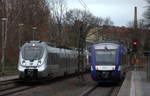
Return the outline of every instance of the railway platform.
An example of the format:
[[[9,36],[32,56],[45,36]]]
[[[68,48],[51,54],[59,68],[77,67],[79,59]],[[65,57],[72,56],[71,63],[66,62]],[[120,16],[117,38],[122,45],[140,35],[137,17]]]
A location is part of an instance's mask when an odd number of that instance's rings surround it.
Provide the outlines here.
[[[17,75],[13,75],[15,76],[2,76],[0,77],[0,81],[3,81],[15,79],[19,78],[19,76]]]
[[[147,80],[147,77],[146,72],[138,71],[131,71],[130,73],[129,71],[122,85],[118,94],[118,96],[150,96],[150,81]]]

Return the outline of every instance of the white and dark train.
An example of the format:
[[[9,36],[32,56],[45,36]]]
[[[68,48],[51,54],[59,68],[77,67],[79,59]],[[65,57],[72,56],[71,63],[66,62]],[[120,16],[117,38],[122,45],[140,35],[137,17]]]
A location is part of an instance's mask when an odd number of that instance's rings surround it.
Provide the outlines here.
[[[99,83],[106,82],[117,82],[122,79],[125,75],[126,70],[127,66],[126,61],[126,52],[124,48],[118,43],[109,41],[105,41],[97,44],[94,44],[92,48],[91,65],[91,73],[93,80]]]
[[[71,74],[77,72],[78,68],[78,53],[76,49],[74,48],[61,48],[51,44],[45,43],[47,42],[35,41],[31,41],[26,43],[21,47],[20,52],[18,65],[19,77],[23,79],[28,78],[36,79],[46,77],[54,77],[61,76],[67,74]],[[87,69],[90,67],[89,63],[87,59],[89,58],[89,52],[87,51],[84,52],[85,57],[84,68]]]

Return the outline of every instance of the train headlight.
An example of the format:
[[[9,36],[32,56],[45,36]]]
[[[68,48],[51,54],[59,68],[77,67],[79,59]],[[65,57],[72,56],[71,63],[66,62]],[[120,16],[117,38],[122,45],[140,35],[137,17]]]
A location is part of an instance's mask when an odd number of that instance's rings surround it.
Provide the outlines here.
[[[26,65],[26,64],[24,60],[22,62],[23,67],[24,66]]]
[[[114,67],[113,65],[112,70],[115,70],[115,66]]]
[[[38,61],[38,66],[42,65],[41,61]]]

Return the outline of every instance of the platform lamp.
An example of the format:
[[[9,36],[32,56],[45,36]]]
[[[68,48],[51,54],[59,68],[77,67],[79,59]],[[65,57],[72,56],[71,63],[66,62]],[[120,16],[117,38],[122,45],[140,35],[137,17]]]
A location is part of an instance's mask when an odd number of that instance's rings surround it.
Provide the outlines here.
[[[22,28],[24,25],[25,24],[21,23],[19,25],[18,23],[19,29],[19,48],[20,50],[22,39]]]
[[[6,29],[5,31],[6,27],[5,24],[7,20],[7,18],[1,18],[2,22],[2,53],[1,60],[2,70],[2,74],[4,74],[5,68],[5,61],[4,63],[5,58],[5,54],[6,42],[6,35],[5,37],[6,33]]]

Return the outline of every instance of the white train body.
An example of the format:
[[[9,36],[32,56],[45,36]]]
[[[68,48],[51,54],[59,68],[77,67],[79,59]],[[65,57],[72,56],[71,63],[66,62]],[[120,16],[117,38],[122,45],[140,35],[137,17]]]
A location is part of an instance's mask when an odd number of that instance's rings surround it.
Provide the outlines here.
[[[75,50],[60,48],[58,48],[54,46],[46,44],[48,43],[37,41],[32,41],[28,43],[26,43],[21,47],[19,59],[18,65],[18,69],[20,74],[20,78],[29,78],[27,77],[34,78],[40,78],[49,76],[52,77],[60,76],[65,74],[69,74],[77,72],[78,68],[77,60],[78,54],[76,50],[74,49]],[[87,65],[88,64],[84,65],[87,66]]]

